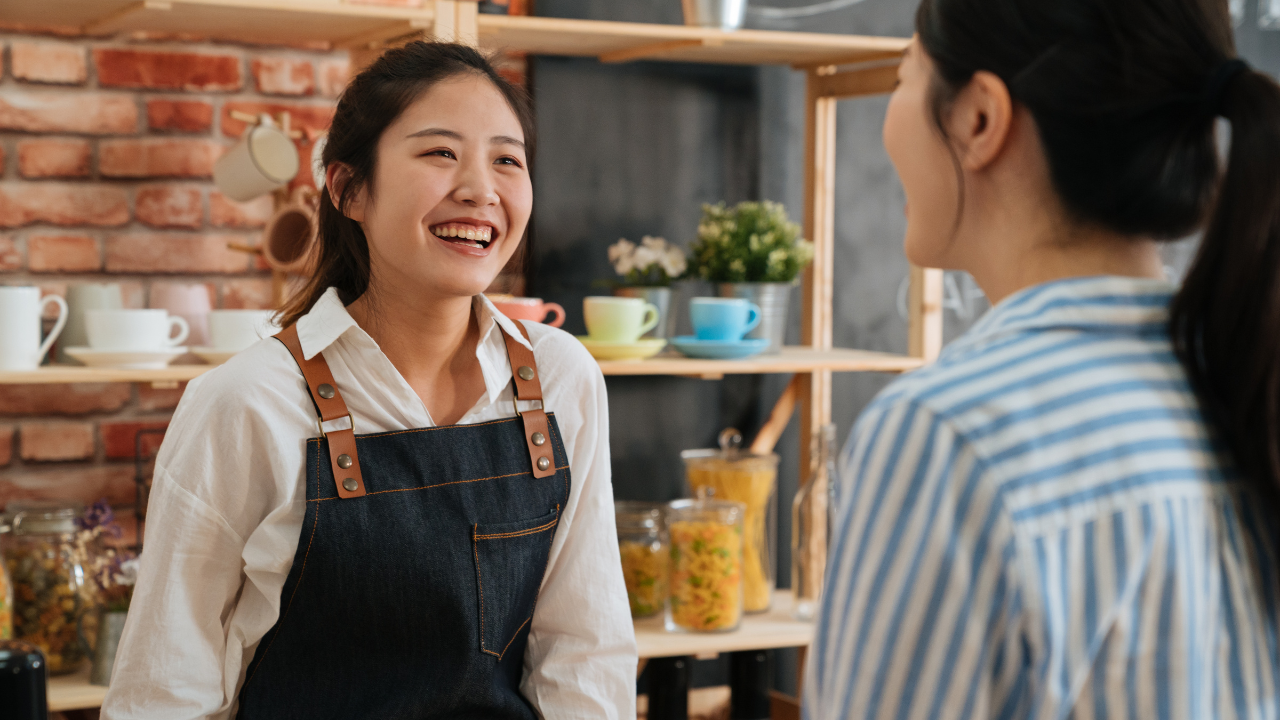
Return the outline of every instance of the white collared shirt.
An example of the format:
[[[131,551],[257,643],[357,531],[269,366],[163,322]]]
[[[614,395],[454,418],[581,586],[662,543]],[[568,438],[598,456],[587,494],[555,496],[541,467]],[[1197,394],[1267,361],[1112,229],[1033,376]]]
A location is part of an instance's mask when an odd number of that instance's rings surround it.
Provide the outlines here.
[[[282,590],[297,548],[304,517],[305,440],[317,435],[317,415],[296,363],[281,343],[269,337],[190,383],[174,415],[156,463],[140,573],[103,711],[103,718],[225,718],[233,715],[240,686],[258,642],[277,621]],[[554,540],[529,635],[521,691],[543,716],[551,718],[634,718],[637,653],[617,547],[613,516],[606,389],[597,364],[572,336],[543,324],[526,323],[542,380],[545,407],[557,417],[573,477],[569,499]],[[296,325],[305,357],[323,353],[351,413],[357,435],[435,425],[422,402],[369,335],[359,327],[331,288]],[[529,345],[512,322],[480,295],[474,305],[482,334],[476,350],[487,392],[458,423],[469,424],[514,416],[510,366],[499,324],[521,344]]]

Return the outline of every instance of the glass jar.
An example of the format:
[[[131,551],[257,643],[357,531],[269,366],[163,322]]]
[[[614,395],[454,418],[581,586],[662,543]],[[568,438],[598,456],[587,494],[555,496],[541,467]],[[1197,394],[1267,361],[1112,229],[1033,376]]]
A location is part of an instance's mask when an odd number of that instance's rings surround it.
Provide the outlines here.
[[[7,565],[3,560],[3,555],[10,527],[6,518],[0,517],[0,640],[7,640],[12,638],[13,626],[13,595],[12,584],[10,580]]]
[[[619,501],[614,504],[620,555],[632,618],[652,617],[662,611],[667,593],[667,568],[669,552],[662,517],[662,505],[631,501]]]
[[[670,542],[669,591],[665,622],[668,631],[724,632],[735,630],[740,623],[743,607],[743,519],[746,509],[743,503],[717,500],[675,500],[667,506],[666,521]]]
[[[39,647],[45,655],[50,675],[74,672],[86,657],[86,649],[79,636],[78,623],[84,603],[85,573],[76,539],[76,519],[81,512],[78,506],[58,502],[11,502],[8,509],[13,511],[11,531],[4,552],[14,592],[14,637]]]
[[[810,621],[815,619],[823,585],[827,551],[834,526],[834,508],[833,493],[836,483],[835,461],[836,425],[828,424],[812,436],[811,461],[808,477],[795,495],[792,506],[791,571],[791,589],[794,597],[793,615],[797,620]]]
[[[704,489],[712,491],[716,499],[743,503],[745,507],[743,562],[744,608],[747,613],[764,612],[770,608],[776,575],[776,504],[775,500],[778,459],[776,454],[756,455],[741,451],[722,440],[722,450],[687,450],[682,453],[691,494],[697,496]]]

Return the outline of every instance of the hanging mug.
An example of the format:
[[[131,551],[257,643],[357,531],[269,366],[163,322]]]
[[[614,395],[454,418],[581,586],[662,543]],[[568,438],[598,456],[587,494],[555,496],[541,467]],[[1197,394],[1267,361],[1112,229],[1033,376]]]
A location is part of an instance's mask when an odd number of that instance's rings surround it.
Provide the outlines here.
[[[309,187],[298,187],[293,193],[288,203],[275,212],[264,230],[262,244],[264,261],[275,271],[297,275],[310,275],[316,260],[317,242],[316,216],[318,208],[318,196],[315,190]]]
[[[0,286],[0,370],[32,370],[37,368],[64,328],[68,315],[68,308],[64,298],[52,294],[42,299],[38,286]],[[59,315],[49,335],[41,342],[42,316],[47,304],[56,304],[59,309]]]
[[[258,124],[249,126],[239,142],[216,161],[213,174],[215,183],[224,195],[238,201],[248,201],[284,186],[297,175],[300,165],[298,151],[292,139],[265,114],[260,117]]]

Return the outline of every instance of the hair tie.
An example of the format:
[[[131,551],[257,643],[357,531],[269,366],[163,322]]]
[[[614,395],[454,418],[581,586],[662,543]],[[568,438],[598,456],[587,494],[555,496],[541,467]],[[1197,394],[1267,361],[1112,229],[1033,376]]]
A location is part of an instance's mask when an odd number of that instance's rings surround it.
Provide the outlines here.
[[[1221,63],[1210,73],[1200,100],[1203,116],[1208,117],[1214,117],[1220,115],[1222,111],[1222,103],[1226,88],[1239,74],[1250,69],[1249,65],[1243,60],[1238,58],[1232,58]]]

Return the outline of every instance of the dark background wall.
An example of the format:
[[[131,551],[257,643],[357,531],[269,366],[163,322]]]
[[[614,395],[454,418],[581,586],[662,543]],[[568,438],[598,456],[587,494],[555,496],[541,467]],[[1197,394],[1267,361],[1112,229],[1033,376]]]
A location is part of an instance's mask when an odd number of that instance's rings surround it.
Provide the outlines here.
[[[536,248],[531,293],[564,304],[570,316],[565,329],[582,334],[581,298],[609,291],[599,283],[614,277],[606,259],[606,247],[620,237],[659,235],[685,246],[694,238],[701,203],[761,199],[782,201],[797,222],[803,215],[804,74],[782,67],[731,67],[644,62],[608,66],[590,59],[536,58],[530,66],[539,126],[534,227]],[[904,227],[902,190],[879,140],[887,97],[875,97],[839,103],[836,223],[835,345],[896,352],[906,351],[906,326],[897,299],[908,269],[900,247]],[[712,446],[721,428],[734,425],[751,438],[787,382],[787,377],[730,377],[718,382],[671,378],[609,378],[614,487],[618,499],[668,500],[682,493],[681,449]],[[749,17],[748,26],[770,29],[910,37],[916,0],[869,0],[842,11],[796,21],[761,23]],[[682,21],[679,0],[537,0],[536,13],[544,16],[678,24]],[[798,478],[799,449],[794,421],[780,442],[778,571],[781,586],[789,585],[789,509]],[[833,416],[843,440],[859,411],[892,377],[879,374],[837,374],[834,383]],[[1256,22],[1259,0],[1246,0],[1245,19],[1236,33],[1241,54],[1256,66],[1280,75],[1280,31],[1261,31]],[[674,307],[684,333],[688,331],[687,298],[713,292],[709,284],[679,282]],[[947,311],[946,336],[955,337],[987,306],[980,299],[966,312]],[[779,689],[794,691],[794,662],[782,652],[776,678]],[[1169,264],[1179,273],[1194,248],[1194,239],[1169,248]],[[698,663],[694,683],[722,682],[723,665]],[[793,292],[792,342],[798,341],[798,292]],[[768,0],[773,7],[803,6],[814,0]],[[966,278],[955,276],[956,289],[966,288]]]

